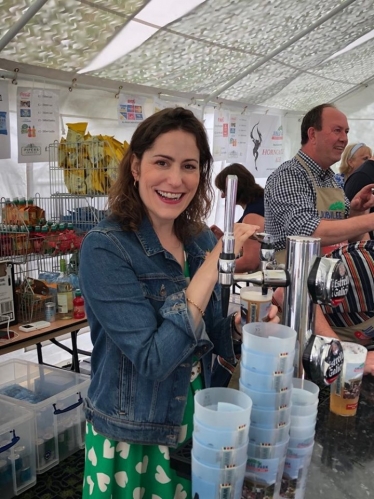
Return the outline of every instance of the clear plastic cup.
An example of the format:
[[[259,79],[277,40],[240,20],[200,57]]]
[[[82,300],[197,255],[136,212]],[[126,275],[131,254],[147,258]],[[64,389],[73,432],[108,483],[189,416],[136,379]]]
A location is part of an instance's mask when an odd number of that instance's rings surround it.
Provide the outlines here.
[[[231,430],[236,429],[241,426],[249,424],[252,405],[252,401],[247,394],[231,388],[209,388],[198,391],[194,396],[195,406],[195,415],[199,422],[212,428]]]
[[[240,379],[244,385],[252,389],[255,389],[261,392],[280,392],[292,388],[292,378],[294,373],[293,368],[289,371],[284,373],[282,372],[267,374],[260,373],[246,368],[241,364],[240,367]]]
[[[287,449],[288,454],[286,456],[282,478],[282,497],[293,497],[298,499],[302,499],[305,493],[305,489],[309,466],[311,461],[314,443],[308,447],[303,449]]]
[[[247,368],[261,373],[268,374],[275,371],[280,371],[287,372],[293,368],[295,352],[277,354],[273,355],[261,353],[248,349],[243,343],[241,353],[241,365]]]
[[[274,409],[278,409],[282,407],[287,407],[291,405],[292,389],[286,389],[278,393],[273,392],[262,392],[251,388],[247,386],[239,379],[239,390],[247,394],[251,399],[253,403],[253,407]]]
[[[212,466],[205,465],[197,460],[192,449],[191,457],[192,467],[192,497],[196,496],[202,498],[209,498],[222,497],[222,492],[226,493],[226,497],[234,499],[241,499],[242,489],[246,467],[247,459],[239,466],[223,468],[216,468]]]
[[[296,392],[295,396],[293,398],[293,405],[311,405],[318,401],[319,387],[314,383],[310,381],[300,378],[293,378],[292,382],[294,390],[300,390],[300,392]]]
[[[291,422],[291,426],[292,428],[299,427],[304,427],[302,428],[309,427],[315,425],[317,417],[317,410],[315,410],[314,413],[304,416],[295,416],[291,414],[290,420]]]
[[[247,441],[240,447],[223,447],[216,449],[201,443],[193,433],[193,438],[192,449],[195,457],[199,462],[217,468],[222,468],[233,465],[238,466],[242,464],[246,460],[248,445]]]
[[[243,326],[242,331],[243,344],[248,349],[255,351],[255,352],[273,355],[277,355],[283,353],[291,354],[295,350],[296,340],[296,331],[287,326],[270,322],[253,322]]]
[[[291,406],[285,408],[279,409],[266,409],[252,408],[251,415],[251,424],[254,424],[260,427],[269,428],[277,428],[281,425],[290,423],[291,410]]]
[[[290,423],[289,423],[278,428],[267,428],[259,427],[255,424],[251,424],[249,432],[249,443],[260,445],[259,444],[277,445],[275,444],[286,441],[289,437],[290,431]]]
[[[286,456],[290,458],[299,459],[303,459],[307,456],[313,452],[314,442],[312,442],[309,446],[301,448],[292,448],[288,446],[286,453]]]
[[[286,456],[286,452],[289,444],[289,438],[284,441],[278,443],[274,445],[263,444],[258,445],[253,443],[248,443],[247,453],[248,457],[266,459],[283,458]]]
[[[294,438],[290,436],[289,445],[292,448],[303,448],[307,447],[313,443],[314,441],[315,436],[315,432],[314,432],[309,436],[304,436],[304,435],[299,438]]]
[[[290,427],[290,440],[294,440],[294,439],[298,440],[302,439],[307,440],[307,439],[313,437],[314,439],[315,429],[315,424],[312,424],[312,425],[308,427],[298,426]]]
[[[213,448],[218,449],[225,447],[232,447],[237,448],[248,442],[248,438],[250,425],[249,422],[246,426],[231,430],[219,430],[215,428],[212,428],[199,422],[199,421],[194,414],[194,430],[193,435],[203,445]]]
[[[343,368],[336,381],[331,384],[330,399],[330,411],[341,416],[355,416],[357,411],[358,404],[367,353],[367,349],[363,346],[352,342],[342,342],[344,358]]]
[[[305,416],[309,415],[318,411],[318,399],[314,404],[308,405],[300,405],[294,404],[293,400],[293,396],[292,394],[291,400],[292,404],[291,405],[291,415],[296,416]],[[293,389],[293,394],[295,390],[296,389]]]
[[[279,493],[281,485],[281,481],[283,469],[284,469],[285,457],[281,458],[267,459],[252,458],[248,458],[243,486],[242,497],[248,498],[252,497],[273,498],[279,497]]]

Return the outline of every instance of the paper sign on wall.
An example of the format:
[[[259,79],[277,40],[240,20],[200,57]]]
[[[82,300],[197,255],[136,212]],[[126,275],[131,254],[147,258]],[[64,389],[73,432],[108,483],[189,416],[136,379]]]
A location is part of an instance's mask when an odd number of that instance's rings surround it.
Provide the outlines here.
[[[253,174],[257,178],[266,178],[283,162],[283,129],[280,115],[279,116],[252,114],[249,119],[249,129],[248,146],[246,166]]]
[[[123,94],[120,94],[118,100],[118,119],[120,124],[131,124],[138,123],[142,122],[145,118],[144,110],[145,98],[127,96]]]
[[[241,163],[245,163],[247,157],[248,139],[248,126],[249,120],[248,116],[240,114],[230,113],[229,128],[229,135],[228,154],[227,161],[233,161]]]
[[[216,109],[214,112],[213,144],[213,155],[214,161],[221,161],[226,160],[228,156],[229,134],[229,111],[221,109]]]
[[[18,147],[18,163],[49,162],[49,145],[59,140],[59,90],[52,89],[28,88],[20,88],[17,89],[17,125]]]
[[[10,138],[9,107],[8,84],[7,82],[0,82],[0,159],[7,159],[11,157]]]

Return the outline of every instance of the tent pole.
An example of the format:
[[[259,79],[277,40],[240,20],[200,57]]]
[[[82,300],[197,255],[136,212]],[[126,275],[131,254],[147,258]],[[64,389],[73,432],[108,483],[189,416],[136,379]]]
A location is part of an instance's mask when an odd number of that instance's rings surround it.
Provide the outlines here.
[[[9,30],[6,33],[0,40],[0,51],[4,49],[9,42],[18,34],[27,23],[44,5],[48,0],[36,0],[18,20],[17,22],[13,24]]]
[[[345,0],[345,1],[305,29],[293,37],[287,42],[267,55],[235,77],[230,80],[225,84],[212,93],[204,99],[204,103],[208,103],[238,82],[272,59],[277,55],[318,27],[356,1],[357,0]]]

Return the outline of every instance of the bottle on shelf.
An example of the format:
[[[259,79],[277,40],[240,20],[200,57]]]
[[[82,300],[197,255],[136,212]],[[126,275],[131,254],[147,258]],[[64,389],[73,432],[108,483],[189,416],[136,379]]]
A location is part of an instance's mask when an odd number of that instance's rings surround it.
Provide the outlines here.
[[[67,270],[66,260],[63,258],[61,258],[60,263],[60,275],[57,279],[57,301],[58,313],[63,314],[64,318],[73,318],[73,287],[70,280]]]
[[[84,300],[82,296],[81,291],[80,289],[76,289],[75,293],[75,297],[73,300],[73,317],[76,319],[81,319],[85,317]]]

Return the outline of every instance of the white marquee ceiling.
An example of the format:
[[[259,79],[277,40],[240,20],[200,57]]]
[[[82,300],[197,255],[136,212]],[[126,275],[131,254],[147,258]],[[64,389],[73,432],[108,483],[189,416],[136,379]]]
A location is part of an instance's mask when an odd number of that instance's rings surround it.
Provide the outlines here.
[[[288,110],[303,111],[321,102],[338,100],[341,96],[358,90],[374,80],[374,38],[343,54],[326,61],[331,56],[374,29],[374,0],[207,0],[187,15],[163,28],[133,51],[107,66],[88,75],[97,84],[112,81],[126,89],[126,84],[133,84],[173,95],[184,95],[211,102],[219,99]],[[136,16],[148,2],[144,0],[0,0],[0,47],[5,45],[0,52],[0,69],[8,72],[19,66],[21,77],[24,67],[29,74],[49,76],[55,74],[68,81],[77,78],[77,85],[88,80],[86,75],[77,75],[78,71],[87,66],[123,26],[131,20],[137,20]],[[24,26],[12,33],[33,6],[36,11]]]

